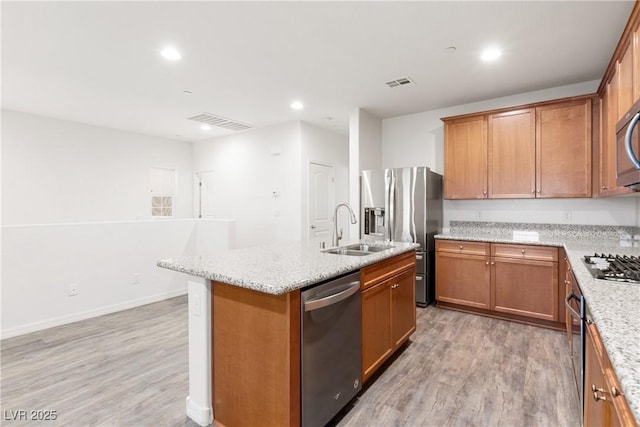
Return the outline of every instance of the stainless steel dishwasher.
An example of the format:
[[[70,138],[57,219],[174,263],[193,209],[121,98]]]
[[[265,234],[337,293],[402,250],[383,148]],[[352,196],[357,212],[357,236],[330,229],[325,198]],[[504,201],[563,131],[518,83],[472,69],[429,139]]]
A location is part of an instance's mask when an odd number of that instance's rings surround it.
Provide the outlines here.
[[[358,272],[322,283],[301,292],[301,304],[302,329],[301,338],[301,414],[303,427],[320,427],[326,424],[361,390],[361,313],[360,276]]]

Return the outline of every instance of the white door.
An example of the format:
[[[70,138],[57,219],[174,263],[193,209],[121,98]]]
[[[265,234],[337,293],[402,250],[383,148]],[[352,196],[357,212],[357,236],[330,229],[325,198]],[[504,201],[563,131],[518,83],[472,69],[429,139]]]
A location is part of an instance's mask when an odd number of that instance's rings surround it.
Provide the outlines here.
[[[332,208],[335,203],[335,194],[334,171],[333,166],[324,165],[316,163],[310,162],[309,166],[308,193],[309,233],[309,240],[318,240],[320,244],[325,243],[327,248],[331,245]]]
[[[202,171],[196,173],[197,199],[198,204],[196,213],[198,218],[202,218],[213,217],[215,207],[214,200],[215,198],[214,175],[213,171]]]

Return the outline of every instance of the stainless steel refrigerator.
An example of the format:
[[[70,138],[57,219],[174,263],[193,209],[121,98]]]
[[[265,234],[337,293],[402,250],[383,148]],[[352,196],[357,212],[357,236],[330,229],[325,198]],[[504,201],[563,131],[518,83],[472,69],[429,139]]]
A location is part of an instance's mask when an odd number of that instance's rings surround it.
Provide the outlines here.
[[[427,167],[411,167],[380,170],[361,171],[361,222],[360,237],[365,240],[380,240],[417,243],[421,245],[416,251],[416,305],[425,306],[435,301],[435,245],[434,236],[442,231],[442,176],[432,171]]]

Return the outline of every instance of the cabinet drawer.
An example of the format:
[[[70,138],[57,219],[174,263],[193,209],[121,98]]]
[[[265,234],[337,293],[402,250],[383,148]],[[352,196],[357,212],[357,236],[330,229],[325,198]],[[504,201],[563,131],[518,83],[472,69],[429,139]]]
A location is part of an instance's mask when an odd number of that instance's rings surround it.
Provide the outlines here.
[[[490,243],[466,241],[446,240],[436,240],[436,251],[445,252],[450,252],[464,254],[485,256],[490,254]]]
[[[365,289],[402,271],[411,268],[415,268],[416,258],[416,254],[413,250],[400,255],[384,260],[372,265],[367,266],[361,269],[361,289]]]
[[[511,258],[533,260],[558,262],[558,252],[557,248],[553,247],[529,245],[511,244],[491,244],[491,256],[496,257]]]

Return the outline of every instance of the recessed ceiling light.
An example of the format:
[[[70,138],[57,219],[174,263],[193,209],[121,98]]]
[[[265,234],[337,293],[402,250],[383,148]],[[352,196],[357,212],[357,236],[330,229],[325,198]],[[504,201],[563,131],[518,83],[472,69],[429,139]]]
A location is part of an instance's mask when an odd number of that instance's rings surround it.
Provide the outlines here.
[[[202,125],[200,128],[205,131],[211,130],[211,126],[207,125]]]
[[[161,54],[165,59],[173,61],[177,61],[181,59],[181,54],[175,48],[171,47],[166,47],[161,50]]]
[[[304,108],[304,105],[299,101],[295,101],[289,106],[293,109],[296,110],[300,110]]]
[[[494,60],[501,56],[502,52],[501,50],[495,47],[491,47],[484,50],[481,55],[481,59],[485,61],[489,61]]]

